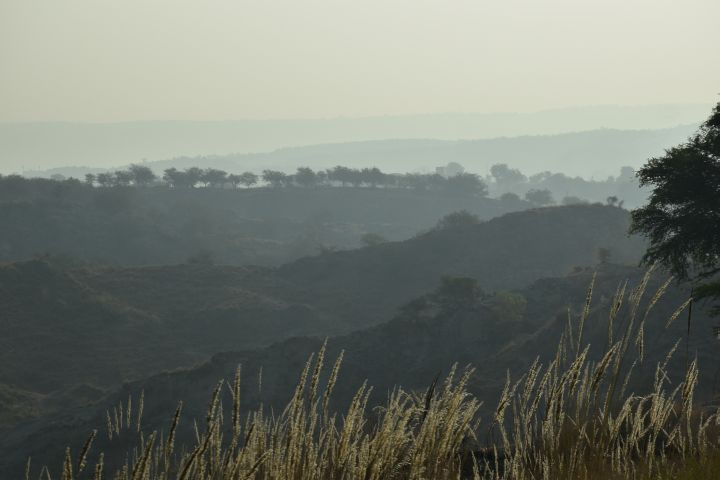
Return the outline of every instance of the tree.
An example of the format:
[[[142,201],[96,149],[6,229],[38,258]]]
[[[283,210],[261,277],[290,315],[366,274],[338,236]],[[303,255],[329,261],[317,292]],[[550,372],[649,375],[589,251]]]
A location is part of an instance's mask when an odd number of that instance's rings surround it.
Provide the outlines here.
[[[108,187],[114,184],[115,183],[114,176],[112,173],[101,173],[96,176],[96,180],[98,184],[102,187]]]
[[[315,186],[317,181],[317,177],[315,173],[311,168],[307,167],[299,167],[296,172],[294,178],[296,183],[303,187],[309,188]]]
[[[448,190],[448,179],[440,174],[437,173],[424,176],[425,183],[428,189],[435,190]]]
[[[534,205],[539,206],[545,206],[553,204],[554,200],[550,191],[546,189],[531,189],[525,195],[526,200]]]
[[[378,185],[384,183],[385,174],[381,170],[376,167],[370,168],[365,168],[361,170],[362,181],[368,185],[374,188]]]
[[[516,194],[511,192],[506,192],[501,195],[498,199],[505,207],[514,208],[521,208],[527,204]]]
[[[265,182],[269,183],[272,187],[277,188],[281,187],[287,180],[287,175],[283,172],[271,170],[264,170],[262,173],[262,177]]]
[[[94,185],[96,181],[96,177],[95,175],[91,173],[87,173],[86,175],[85,173],[85,183],[88,185],[92,186]]]
[[[114,186],[128,186],[132,182],[133,178],[132,173],[128,170],[119,170],[114,173]]]
[[[172,187],[176,187],[181,186],[185,183],[185,173],[178,171],[176,168],[172,167],[164,170],[163,179],[166,182]]]
[[[201,180],[203,176],[203,170],[197,167],[192,167],[185,169],[184,173],[184,177],[183,177],[185,185],[183,185],[193,189]]]
[[[328,178],[335,182],[340,182],[343,187],[347,184],[352,182],[352,170],[346,167],[339,165],[338,166],[329,171],[328,172]]]
[[[498,186],[505,187],[510,187],[527,181],[527,177],[518,170],[509,168],[507,164],[494,164],[490,170],[491,174]]]
[[[458,228],[473,225],[480,223],[479,217],[465,210],[458,211],[448,214],[441,218],[438,222],[436,228],[441,230],[451,228]]]
[[[407,173],[401,177],[399,181],[400,186],[406,188],[410,188],[416,190],[426,190],[429,185],[429,179],[427,175],[412,173]]]
[[[154,182],[157,178],[155,174],[149,167],[141,165],[132,164],[129,168],[128,172],[132,178],[132,182],[137,186],[147,186]]]
[[[463,166],[456,162],[449,162],[446,166],[442,167],[437,167],[435,172],[445,177],[450,177],[455,176],[461,174],[465,172],[465,170]]]
[[[478,175],[470,173],[461,173],[447,179],[446,186],[450,192],[468,195],[475,195],[485,197],[488,193],[487,187]]]
[[[202,171],[201,179],[205,184],[215,188],[222,187],[227,180],[227,172],[217,169],[209,168]]]
[[[396,187],[400,186],[402,176],[398,174],[384,174],[384,178],[383,182],[386,187],[393,187],[398,188]]]
[[[349,181],[354,187],[358,187],[362,185],[363,181],[363,176],[361,171],[357,169],[349,169],[348,175],[348,179]]]
[[[227,177],[227,181],[232,185],[233,189],[237,189],[239,184],[241,183],[241,176],[236,174],[229,174]]]
[[[706,297],[720,298],[720,282],[716,279],[720,271],[720,102],[714,108],[711,115],[688,141],[666,151],[665,155],[650,159],[637,173],[641,186],[652,186],[653,190],[646,205],[631,212],[632,219],[631,232],[643,234],[649,239],[650,245],[643,259],[645,263],[662,263],[681,279],[694,280],[699,284],[695,291],[695,298]],[[716,308],[714,313],[720,313],[720,308]]]
[[[242,184],[247,188],[249,188],[254,185],[258,182],[258,176],[255,174],[251,172],[247,171],[247,172],[242,173],[239,180],[241,184]]]
[[[321,170],[320,170],[316,172],[317,182],[317,184],[322,185],[326,185],[329,177],[327,171]]]

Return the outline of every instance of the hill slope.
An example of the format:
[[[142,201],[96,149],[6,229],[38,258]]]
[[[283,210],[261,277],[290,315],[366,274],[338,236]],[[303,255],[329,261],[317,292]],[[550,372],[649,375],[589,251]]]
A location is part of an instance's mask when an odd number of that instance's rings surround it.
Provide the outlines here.
[[[645,250],[643,238],[628,236],[629,216],[627,211],[617,208],[592,205],[547,208],[513,213],[480,224],[430,232],[404,242],[390,243],[363,249],[339,252],[304,258],[281,267],[277,271],[279,276],[305,290],[308,297],[319,296],[326,298],[333,311],[369,316],[364,324],[373,323],[373,315],[379,320],[393,312],[398,306],[433,288],[441,275],[476,277],[483,288],[494,289],[520,288],[539,278],[563,275],[575,266],[596,264],[598,248],[609,248],[614,262],[636,264]]]
[[[527,202],[505,202],[472,196],[393,189],[349,188],[298,188],[276,189],[266,188],[231,190],[211,188],[184,189],[154,188],[92,188],[78,182],[54,182],[42,179],[28,180],[17,177],[0,178],[0,224],[4,225],[0,243],[0,261],[25,260],[39,254],[67,255],[94,262],[140,265],[178,263],[203,256],[216,263],[276,265],[330,248],[357,248],[365,232],[376,234],[391,240],[401,240],[432,227],[445,214],[464,209],[486,219],[530,206]]]
[[[575,206],[525,211],[474,225],[432,231],[412,239],[351,251],[331,252],[304,259],[278,268],[189,265],[144,267],[66,267],[40,260],[0,266],[0,306],[4,314],[0,326],[5,347],[0,383],[42,394],[84,383],[101,389],[155,371],[194,363],[218,351],[254,348],[298,334],[336,335],[380,323],[391,317],[401,305],[435,288],[441,276],[473,276],[485,290],[520,288],[540,278],[565,274],[575,266],[595,263],[598,247],[609,248],[615,262],[637,263],[644,243],[638,238],[626,238],[628,212],[614,207]]]
[[[330,340],[328,350],[329,362],[345,351],[340,377],[334,391],[334,408],[345,409],[357,387],[365,380],[375,387],[370,405],[381,402],[395,385],[423,391],[438,374],[446,373],[453,363],[472,364],[478,368],[470,384],[471,391],[485,401],[484,415],[493,409],[509,368],[516,379],[538,355],[545,362],[553,355],[560,332],[567,322],[567,307],[576,315],[582,310],[592,272],[587,270],[567,277],[542,280],[516,292],[491,294],[483,292],[466,279],[447,280],[433,293],[420,297],[404,307],[395,318],[384,324]],[[78,446],[90,428],[104,429],[105,408],[145,391],[144,419],[146,432],[167,427],[175,403],[181,398],[184,403],[184,421],[179,432],[180,440],[192,434],[191,418],[203,418],[209,395],[219,378],[231,379],[238,364],[242,365],[243,385],[242,398],[243,408],[250,409],[261,403],[278,411],[288,399],[307,358],[324,343],[318,338],[294,338],[261,350],[218,354],[210,362],[193,369],[160,375],[126,386],[106,399],[100,408],[68,411],[49,426],[46,422],[31,423],[6,435],[0,447],[3,452],[22,451],[55,464],[61,461],[63,449],[57,449],[55,455],[47,455],[50,445],[65,441]],[[645,362],[637,365],[640,382],[632,384],[630,388],[640,388],[644,378],[651,380],[655,363],[663,359],[676,340],[683,336],[684,325],[678,321],[665,331],[662,325],[688,293],[672,285],[655,307],[647,325]],[[592,308],[585,337],[595,348],[590,355],[598,357],[607,335],[606,319],[612,304],[610,300],[618,285],[628,278],[633,285],[639,281],[643,271],[637,268],[606,265],[599,269]],[[690,348],[697,353],[702,371],[700,401],[712,393],[708,388],[712,383],[715,342],[712,336],[698,333],[692,337]],[[647,306],[649,300],[667,277],[659,272],[650,281],[642,305]],[[669,367],[672,378],[682,376],[686,360],[679,354]],[[709,318],[699,309],[694,319],[698,332],[709,330]],[[97,451],[124,447],[108,443],[104,435],[98,435]],[[23,463],[11,454],[1,459],[21,469]],[[620,318],[625,318],[627,311],[623,309]]]

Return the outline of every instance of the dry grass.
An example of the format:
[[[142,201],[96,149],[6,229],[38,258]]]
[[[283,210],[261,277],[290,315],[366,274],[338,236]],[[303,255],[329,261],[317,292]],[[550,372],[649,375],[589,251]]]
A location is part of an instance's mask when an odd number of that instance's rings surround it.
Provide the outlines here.
[[[668,284],[664,285],[646,301],[642,302],[651,271],[637,287],[619,286],[609,313],[607,347],[597,361],[592,361],[582,335],[592,306],[593,285],[588,289],[586,305],[578,319],[570,320],[553,359],[544,366],[537,359],[517,381],[509,377],[488,426],[498,440],[496,445],[482,446],[477,441],[480,402],[465,391],[472,369],[453,370],[441,385],[432,385],[423,395],[396,389],[376,416],[368,413],[369,386],[362,385],[342,417],[327,410],[343,356],[335,360],[327,384],[321,388],[320,379],[325,363],[325,348],[307,362],[292,398],[280,417],[269,416],[261,409],[243,415],[240,408],[240,369],[228,386],[234,403],[226,413],[221,405],[222,381],[214,390],[203,426],[195,425],[195,445],[180,451],[175,444],[175,431],[181,419],[182,403],[178,407],[167,431],[144,435],[140,427],[142,399],[134,410],[130,401],[107,412],[107,434],[110,439],[129,429],[140,438],[119,472],[105,473],[102,453],[91,468],[88,464],[94,433],[74,461],[68,450],[60,479],[84,478],[130,480],[165,479],[357,479],[372,480],[401,479],[621,479],[632,478],[689,479],[710,478],[720,468],[719,415],[695,411],[692,397],[699,377],[696,362],[690,362],[683,380],[673,388],[665,370],[674,350],[657,366],[652,388],[642,394],[628,393],[634,366],[643,359],[646,320]],[[52,478],[45,468],[41,478]]]

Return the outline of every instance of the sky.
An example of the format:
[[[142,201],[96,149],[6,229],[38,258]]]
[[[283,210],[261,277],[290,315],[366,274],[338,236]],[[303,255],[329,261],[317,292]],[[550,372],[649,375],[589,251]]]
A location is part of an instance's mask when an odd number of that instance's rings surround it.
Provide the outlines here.
[[[97,122],[354,117],[449,112],[523,112],[588,105],[636,105],[682,103],[714,104],[720,92],[720,0],[263,0],[0,0],[0,122],[60,121]]]

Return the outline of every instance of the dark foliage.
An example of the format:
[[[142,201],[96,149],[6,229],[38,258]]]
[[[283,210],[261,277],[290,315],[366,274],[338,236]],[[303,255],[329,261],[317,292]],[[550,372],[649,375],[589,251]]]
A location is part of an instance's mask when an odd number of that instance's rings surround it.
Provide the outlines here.
[[[720,102],[708,120],[702,125],[698,132],[685,143],[668,150],[664,156],[651,159],[638,173],[641,184],[653,188],[648,204],[632,212],[632,232],[646,235],[651,242],[643,260],[648,263],[658,262],[668,266],[679,278],[711,279],[697,290],[698,296],[720,296],[720,282],[712,279],[720,272]]]

